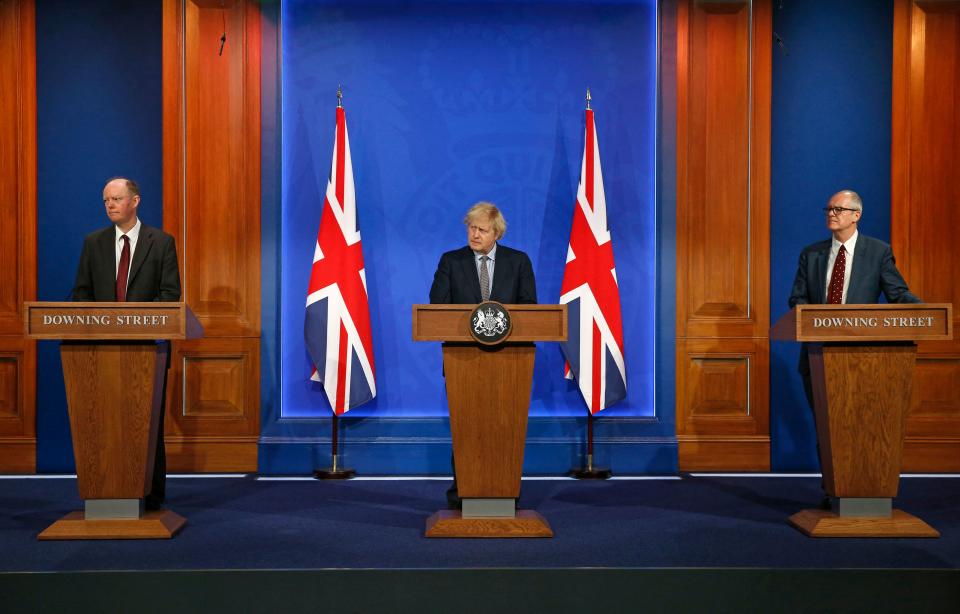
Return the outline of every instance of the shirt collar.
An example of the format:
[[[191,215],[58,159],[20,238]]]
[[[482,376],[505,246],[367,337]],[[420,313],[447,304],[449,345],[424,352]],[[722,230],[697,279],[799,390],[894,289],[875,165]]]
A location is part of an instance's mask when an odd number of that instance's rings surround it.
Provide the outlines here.
[[[497,249],[497,245],[496,241],[490,251],[486,255],[491,261],[495,261],[495,254]],[[477,262],[480,262],[480,258],[484,255],[478,252],[473,252]]]
[[[129,232],[124,233],[118,228],[120,227],[115,226],[115,241],[119,242],[124,234],[130,239],[131,243],[135,243],[137,241],[142,224],[138,218],[133,228],[128,231]]]
[[[835,252],[839,251],[839,247],[843,245],[847,253],[852,254],[855,248],[858,236],[858,230],[856,230],[852,236],[844,243],[842,243],[835,238],[832,238],[831,251]]]

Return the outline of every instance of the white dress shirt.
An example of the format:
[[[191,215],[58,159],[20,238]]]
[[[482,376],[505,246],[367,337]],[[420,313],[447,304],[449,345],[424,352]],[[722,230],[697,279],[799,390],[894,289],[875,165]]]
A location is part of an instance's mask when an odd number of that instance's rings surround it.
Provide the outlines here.
[[[858,236],[858,231],[855,231],[853,235],[843,244],[835,238],[832,239],[831,249],[826,269],[826,275],[824,296],[828,296],[830,283],[835,261],[839,252],[840,245],[843,245],[846,251],[842,297],[841,303],[846,303],[847,293],[850,281],[854,252],[856,243]]]

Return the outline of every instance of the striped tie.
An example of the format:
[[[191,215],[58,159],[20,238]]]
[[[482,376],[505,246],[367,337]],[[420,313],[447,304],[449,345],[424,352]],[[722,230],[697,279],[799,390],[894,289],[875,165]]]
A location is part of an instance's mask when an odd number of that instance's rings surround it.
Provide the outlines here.
[[[483,254],[480,259],[480,284],[482,301],[487,302],[490,296],[490,287],[489,274],[487,264],[489,257]]]

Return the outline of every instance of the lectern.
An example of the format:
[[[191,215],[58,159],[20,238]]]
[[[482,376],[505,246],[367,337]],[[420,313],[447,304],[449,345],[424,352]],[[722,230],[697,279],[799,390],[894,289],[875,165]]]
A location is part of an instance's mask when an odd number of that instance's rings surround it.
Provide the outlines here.
[[[804,510],[790,517],[791,524],[812,537],[939,537],[939,533],[920,519],[892,507],[892,499],[897,494],[907,412],[910,404],[916,353],[916,341],[952,339],[952,306],[948,304],[807,305],[798,305],[775,324],[771,331],[771,339],[807,342],[824,487],[832,502],[832,510]]]
[[[440,510],[427,519],[427,537],[551,537],[553,533],[545,519],[535,511],[515,509],[515,500],[519,495],[535,350],[534,341],[565,341],[567,337],[567,313],[565,305],[503,305],[511,323],[509,336],[491,346],[480,342],[471,334],[471,316],[477,305],[413,305],[413,340],[418,341],[443,341],[443,361],[458,490],[462,500],[462,511]],[[494,327],[502,321],[488,318]]]
[[[200,338],[204,330],[194,315],[184,303],[132,302],[27,302],[24,306],[26,336],[36,339],[62,339],[61,354],[76,467],[79,493],[84,502],[84,510],[72,512],[40,533],[37,539],[135,539],[170,538],[184,526],[186,519],[169,510],[144,511],[143,500],[150,485],[157,442],[162,393],[166,378],[169,344],[163,340]]]

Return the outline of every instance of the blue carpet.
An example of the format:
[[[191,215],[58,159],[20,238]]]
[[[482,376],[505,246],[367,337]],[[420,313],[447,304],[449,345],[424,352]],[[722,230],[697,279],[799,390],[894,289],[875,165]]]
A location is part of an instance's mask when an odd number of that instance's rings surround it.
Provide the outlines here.
[[[786,523],[788,515],[819,503],[819,478],[710,476],[668,480],[587,482],[530,480],[523,483],[520,508],[537,510],[552,524],[554,539],[428,539],[423,536],[426,518],[442,506],[448,481],[257,481],[252,478],[170,478],[168,485],[168,507],[187,518],[188,526],[173,540],[38,542],[35,535],[66,513],[80,507],[74,479],[0,479],[0,571],[389,568],[562,567],[641,568],[659,567],[758,568],[919,568],[960,569],[960,478],[903,478],[895,506],[920,517],[942,533],[939,539],[810,539]]]

